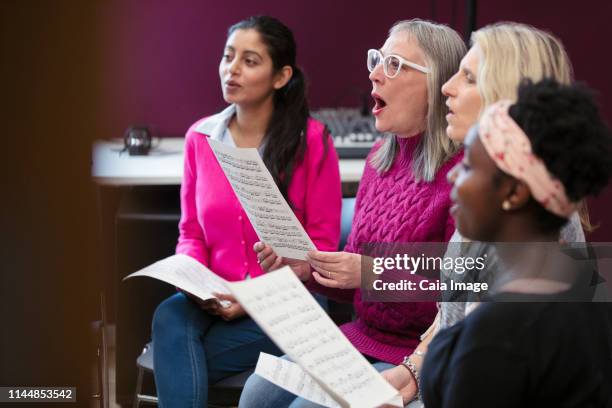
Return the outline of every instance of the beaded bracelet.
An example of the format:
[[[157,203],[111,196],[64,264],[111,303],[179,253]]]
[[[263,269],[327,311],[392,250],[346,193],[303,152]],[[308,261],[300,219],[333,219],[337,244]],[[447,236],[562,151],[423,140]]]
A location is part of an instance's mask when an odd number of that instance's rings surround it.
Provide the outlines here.
[[[417,387],[417,399],[421,399],[421,395],[420,378],[418,371],[415,364],[410,360],[410,356],[406,356],[402,362],[401,364],[405,366],[410,372],[413,376],[415,380]],[[416,354],[419,355],[423,355],[421,354]]]

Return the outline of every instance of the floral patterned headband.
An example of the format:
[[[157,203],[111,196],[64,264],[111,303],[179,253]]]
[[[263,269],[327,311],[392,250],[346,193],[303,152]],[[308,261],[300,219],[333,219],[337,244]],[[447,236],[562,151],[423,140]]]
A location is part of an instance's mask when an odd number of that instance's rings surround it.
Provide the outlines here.
[[[513,102],[506,100],[502,100],[488,107],[481,118],[479,124],[479,132],[480,138],[487,152],[499,168],[506,173],[526,183],[535,199],[539,202],[549,211],[564,218],[568,218],[576,209],[576,203],[571,202],[567,196],[563,184],[549,172],[542,160],[533,153],[529,138],[510,116],[508,110]]]

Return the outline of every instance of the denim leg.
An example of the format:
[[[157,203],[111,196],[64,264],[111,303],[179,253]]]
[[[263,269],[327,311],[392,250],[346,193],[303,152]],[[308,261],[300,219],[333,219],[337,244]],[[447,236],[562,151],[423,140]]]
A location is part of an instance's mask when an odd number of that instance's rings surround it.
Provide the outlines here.
[[[214,317],[209,315],[182,293],[177,293],[164,301],[158,306],[153,317],[152,334],[154,345],[154,373],[160,407],[195,407],[200,408],[206,404],[208,380],[205,353],[202,340],[214,321]]]
[[[254,321],[248,317],[244,317],[228,322],[220,319],[211,326],[204,339],[209,379],[209,385],[227,377],[250,369],[255,368],[260,352],[263,352],[277,356],[283,354],[276,345],[268,338]]]
[[[291,408],[325,408],[325,406],[320,405],[305,399],[298,397],[296,399],[294,395],[294,401],[288,406]]]
[[[239,408],[284,408],[289,406],[296,398],[294,394],[287,391],[282,388],[277,386],[256,374],[252,374],[246,382],[240,397]],[[284,360],[289,358],[287,356],[283,356]]]
[[[160,304],[156,310],[153,320],[153,330],[155,378],[160,407],[199,407],[206,406],[208,402],[208,386],[226,377],[255,367],[260,352],[276,355],[283,354],[253,321],[247,317],[228,322],[206,313],[196,304],[181,293],[177,293]],[[321,303],[325,299],[316,299]]]
[[[378,372],[382,372],[388,369],[396,367],[397,365],[381,361],[377,361],[377,362],[372,363],[373,366]]]
[[[226,377],[255,367],[260,351],[275,355],[281,355],[280,351],[251,318],[245,317],[228,322],[206,313],[180,292],[165,301],[156,310],[153,321],[154,361],[156,386],[161,407],[202,407],[208,404],[208,386]]]

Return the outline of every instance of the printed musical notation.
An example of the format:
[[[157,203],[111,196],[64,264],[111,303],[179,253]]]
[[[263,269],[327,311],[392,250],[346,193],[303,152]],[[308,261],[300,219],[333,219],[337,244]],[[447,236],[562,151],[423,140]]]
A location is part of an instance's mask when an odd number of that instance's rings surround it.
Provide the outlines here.
[[[402,399],[397,392],[350,343],[295,275],[288,266],[247,281],[229,283],[228,287],[247,312],[282,350],[296,363],[338,404],[345,407],[375,407],[385,403],[396,404],[399,397],[399,407]]]
[[[235,148],[214,140],[208,139],[209,144],[228,180],[245,211],[260,240],[271,246],[277,254],[284,257],[305,260],[307,252],[316,248],[279,190],[256,149],[252,148]]]
[[[255,373],[276,385],[299,396],[317,404],[332,408],[341,407],[321,387],[317,382],[312,379],[300,366],[288,360],[280,358],[261,352],[255,369]]]
[[[156,262],[144,268],[125,277],[123,280],[130,278],[141,276],[154,278],[166,282],[203,300],[216,299],[213,293],[228,294],[230,293],[227,287],[227,281],[211,271],[194,258],[183,254],[176,254]],[[230,302],[223,301],[219,303],[224,307],[230,306]]]

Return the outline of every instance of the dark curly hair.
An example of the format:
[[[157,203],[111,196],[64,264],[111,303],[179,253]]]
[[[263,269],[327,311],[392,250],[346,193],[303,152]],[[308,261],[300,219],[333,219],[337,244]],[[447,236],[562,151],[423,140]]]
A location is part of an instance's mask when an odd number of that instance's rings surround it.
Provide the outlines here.
[[[509,114],[528,136],[531,142],[533,151],[545,164],[550,173],[561,181],[570,200],[576,202],[589,196],[598,194],[607,184],[612,174],[612,136],[608,127],[601,117],[593,93],[583,84],[563,85],[552,79],[545,79],[536,83],[526,80],[519,86],[517,102],[509,108]],[[548,211],[532,198],[532,204],[535,208],[537,220],[544,231],[553,231],[561,228],[568,221]]]

